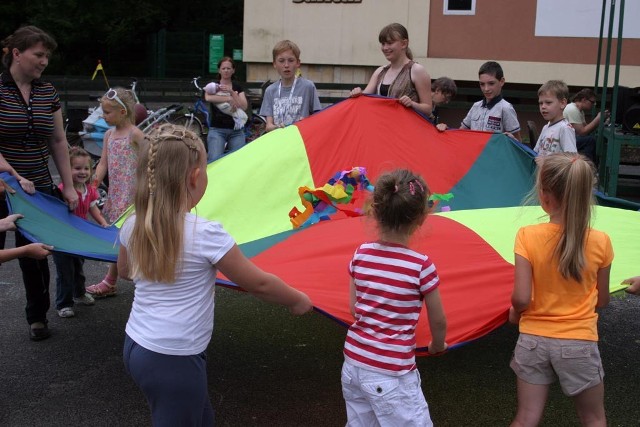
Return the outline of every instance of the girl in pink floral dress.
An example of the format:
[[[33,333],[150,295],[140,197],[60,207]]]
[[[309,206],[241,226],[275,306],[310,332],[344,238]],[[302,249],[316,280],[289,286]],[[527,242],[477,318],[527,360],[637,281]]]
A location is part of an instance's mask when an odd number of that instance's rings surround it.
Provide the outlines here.
[[[101,99],[101,106],[103,110],[103,117],[108,124],[115,127],[108,130],[105,135],[102,153],[100,161],[96,168],[96,176],[95,185],[98,186],[109,172],[109,189],[103,212],[104,216],[108,222],[113,223],[121,216],[132,203],[138,152],[139,147],[145,135],[134,124],[134,111],[135,101],[131,91],[121,88],[115,88],[108,91]],[[116,294],[117,271],[116,264],[111,264],[106,275],[102,281],[86,288],[86,291],[97,297],[111,296]]]

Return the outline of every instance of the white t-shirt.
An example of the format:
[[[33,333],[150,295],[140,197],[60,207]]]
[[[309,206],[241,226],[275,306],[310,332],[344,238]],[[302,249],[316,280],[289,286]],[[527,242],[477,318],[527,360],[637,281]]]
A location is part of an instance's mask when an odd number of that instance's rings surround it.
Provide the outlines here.
[[[563,115],[566,120],[571,124],[578,124],[582,125],[586,124],[586,121],[584,111],[580,110],[575,103],[569,103],[563,111]]]
[[[134,278],[135,284],[134,300],[126,328],[126,333],[139,345],[154,352],[170,355],[192,355],[202,353],[209,344],[213,330],[215,283],[217,270],[214,266],[235,244],[234,240],[219,224],[188,213],[185,217],[184,226],[184,251],[183,258],[178,266],[176,282],[168,284],[149,281],[143,278]],[[120,234],[120,242],[126,248],[133,229],[135,215],[123,224]]]
[[[575,131],[565,118],[552,124],[548,123],[543,127],[534,149],[540,156],[547,156],[547,155],[559,152],[577,153]]]
[[[488,103],[484,99],[473,104],[467,115],[463,120],[461,124],[461,128],[474,130],[500,132],[506,132],[515,133],[520,131],[520,125],[515,110],[511,104],[499,96]]]

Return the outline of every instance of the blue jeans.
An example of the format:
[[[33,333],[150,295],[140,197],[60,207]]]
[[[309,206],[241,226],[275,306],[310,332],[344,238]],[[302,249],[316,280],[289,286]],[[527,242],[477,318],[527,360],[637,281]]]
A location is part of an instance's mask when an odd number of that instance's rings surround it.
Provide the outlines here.
[[[233,129],[217,128],[212,127],[209,130],[207,138],[208,154],[207,160],[210,162],[219,158],[224,154],[226,148],[228,148],[228,152],[230,153],[239,149],[245,145],[245,138],[244,129],[234,130]]]
[[[85,289],[86,279],[83,270],[84,259],[82,258],[61,253],[53,253],[53,259],[57,269],[56,286],[56,309],[59,310],[65,307],[73,307],[74,303],[73,298],[77,298],[82,297],[85,293]]]
[[[151,411],[153,427],[194,426],[203,426],[210,427],[215,424],[215,416],[208,392],[206,365],[206,352],[189,356],[180,356],[160,354],[139,345],[125,333],[123,356],[125,369],[145,395]]]

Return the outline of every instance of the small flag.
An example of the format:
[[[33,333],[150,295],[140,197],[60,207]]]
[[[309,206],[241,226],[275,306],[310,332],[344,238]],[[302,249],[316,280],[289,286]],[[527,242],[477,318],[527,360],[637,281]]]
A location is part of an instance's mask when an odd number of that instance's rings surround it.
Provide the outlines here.
[[[109,88],[110,87],[107,79],[106,74],[102,65],[101,60],[98,60],[98,63],[94,72],[92,76],[91,80],[94,80],[99,70],[100,71],[101,71],[104,77],[107,88]]]
[[[92,76],[92,80],[94,80],[98,72],[98,71],[102,70],[104,74],[104,70],[100,60],[98,60],[98,63],[96,68]]]

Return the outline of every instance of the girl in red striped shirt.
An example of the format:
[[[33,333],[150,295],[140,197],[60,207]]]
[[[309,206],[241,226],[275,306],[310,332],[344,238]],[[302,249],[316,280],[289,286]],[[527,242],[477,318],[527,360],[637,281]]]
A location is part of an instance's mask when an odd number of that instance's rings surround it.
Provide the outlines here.
[[[370,212],[377,224],[379,237],[377,241],[364,243],[357,249],[349,266],[351,306],[355,321],[348,330],[344,348],[345,360],[342,371],[342,386],[347,412],[347,426],[369,426],[382,425],[405,426],[432,426],[428,406],[420,385],[420,378],[415,361],[416,336],[415,331],[423,300],[427,309],[432,337],[428,350],[431,354],[446,351],[446,319],[438,290],[439,280],[435,267],[428,257],[409,248],[410,237],[420,228],[427,216],[430,191],[422,178],[408,170],[396,170],[380,176],[373,193]]]

